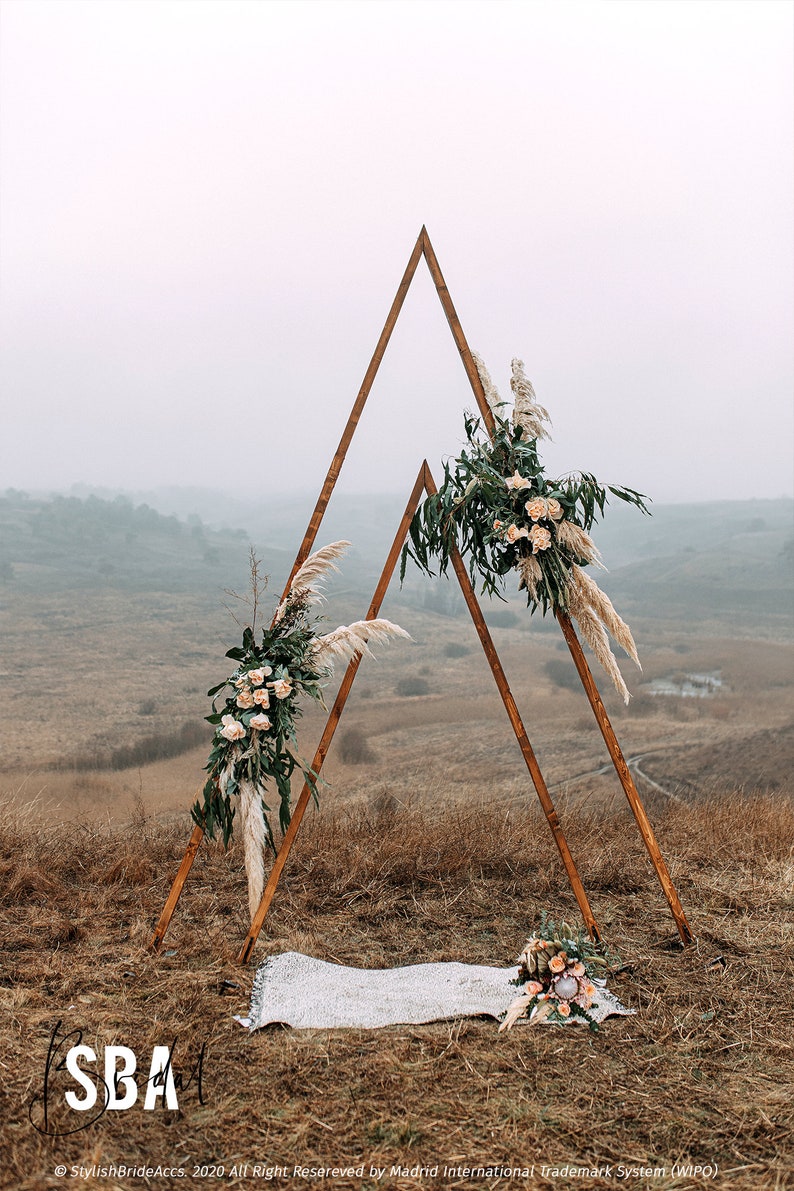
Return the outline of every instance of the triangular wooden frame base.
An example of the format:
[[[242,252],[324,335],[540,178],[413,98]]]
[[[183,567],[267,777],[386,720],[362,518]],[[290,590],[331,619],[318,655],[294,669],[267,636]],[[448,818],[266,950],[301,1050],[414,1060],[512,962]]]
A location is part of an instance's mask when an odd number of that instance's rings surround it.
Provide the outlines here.
[[[420,258],[424,256],[486,427],[492,432],[494,423],[473,357],[424,226],[420,233],[347,422],[285,588],[285,594],[297,570],[310,553],[347,452]],[[682,944],[694,943],[694,937],[573,626],[566,612],[555,612],[593,712],[673,916]],[[586,926],[594,942],[601,936],[552,802],[460,554],[452,554],[453,566],[548,822],[553,833]],[[262,899],[238,957],[240,963],[248,962],[312,793],[305,783],[271,871]],[[431,494],[437,490],[427,463],[423,462],[366,618],[376,618],[423,490]],[[195,826],[150,944],[153,949],[160,947],[204,833],[201,827]],[[321,768],[354,681],[362,657],[358,655],[349,663],[312,764],[315,773]]]

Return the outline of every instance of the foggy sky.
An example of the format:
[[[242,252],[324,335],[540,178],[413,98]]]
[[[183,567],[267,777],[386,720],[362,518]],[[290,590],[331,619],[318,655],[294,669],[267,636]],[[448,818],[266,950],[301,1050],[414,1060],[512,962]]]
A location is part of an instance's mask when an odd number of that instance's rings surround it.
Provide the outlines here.
[[[512,356],[519,356],[554,421],[554,442],[543,451],[552,473],[580,467],[668,502],[792,494],[792,5],[785,0],[471,2],[204,0],[6,0],[2,7],[0,248],[3,352],[3,408],[0,487],[56,490],[77,482],[139,490],[162,484],[206,485],[257,498],[318,490],[420,228],[426,224],[470,344],[482,354],[506,397]],[[458,450],[472,393],[422,262],[342,474],[343,491],[408,490],[423,456],[433,464]]]

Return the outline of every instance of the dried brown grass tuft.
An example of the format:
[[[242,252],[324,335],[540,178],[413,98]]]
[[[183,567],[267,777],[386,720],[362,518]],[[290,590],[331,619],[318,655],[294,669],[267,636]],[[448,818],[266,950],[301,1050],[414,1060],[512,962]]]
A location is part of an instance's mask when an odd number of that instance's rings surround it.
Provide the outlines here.
[[[378,1031],[292,1032],[274,1029],[249,1037],[231,1018],[246,1011],[253,972],[233,963],[247,923],[241,849],[201,848],[161,954],[145,949],[187,839],[188,819],[163,822],[140,815],[128,826],[42,826],[7,807],[0,818],[2,929],[0,1118],[4,1133],[5,1185],[28,1189],[61,1186],[53,1167],[84,1161],[192,1165],[206,1163],[347,1164],[616,1164],[719,1163],[721,1188],[784,1187],[792,1171],[790,984],[792,941],[794,803],[785,797],[737,797],[669,808],[655,817],[658,836],[699,943],[683,953],[630,815],[566,811],[563,824],[602,929],[625,963],[610,982],[638,1016],[610,1021],[596,1037],[577,1029],[514,1030],[498,1037],[494,1022],[476,1020]],[[369,807],[339,811],[327,806],[307,821],[275,900],[259,954],[295,949],[365,967],[442,959],[503,964],[513,961],[542,908],[575,922],[576,908],[545,823],[532,807],[513,804],[415,806],[384,790]],[[177,1111],[109,1113],[83,1133],[45,1139],[28,1124],[28,1104],[41,1084],[50,1033],[60,1019],[63,1030],[81,1028],[92,1046],[123,1042],[147,1061],[153,1045],[177,1039],[173,1065],[186,1073],[205,1042],[205,1107],[186,1089]],[[385,1177],[378,1188],[448,1187],[448,1178]],[[696,1177],[678,1182],[633,1180],[632,1187],[707,1186]],[[609,1187],[615,1181],[594,1178],[576,1186]],[[125,1181],[95,1179],[93,1187],[126,1186]],[[361,1187],[361,1180],[341,1178],[334,1188]],[[537,1175],[528,1187],[561,1186]],[[181,1180],[162,1178],[150,1186],[177,1186]],[[253,1185],[227,1176],[226,1186]]]

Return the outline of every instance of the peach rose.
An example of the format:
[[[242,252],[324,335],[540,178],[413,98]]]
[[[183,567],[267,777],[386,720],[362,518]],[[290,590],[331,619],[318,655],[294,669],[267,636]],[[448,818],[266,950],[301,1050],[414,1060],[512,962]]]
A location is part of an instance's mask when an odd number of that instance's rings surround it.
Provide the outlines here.
[[[268,691],[263,686],[253,691],[253,700],[255,704],[260,705],[264,708],[268,708],[270,704],[270,696]]]
[[[275,697],[281,700],[288,698],[292,691],[292,679],[287,676],[280,679],[275,680],[268,685],[272,688]]]
[[[229,715],[222,716],[222,726],[219,731],[224,738],[231,742],[242,739],[246,733],[244,725],[239,721],[235,720],[233,716]]]
[[[265,677],[265,668],[258,668],[248,671],[246,676],[247,680],[250,685],[255,687],[263,684]]]
[[[578,978],[585,975],[585,968],[583,964],[579,962],[574,963],[572,967],[572,974]]]
[[[516,469],[514,476],[505,479],[506,487],[510,490],[523,490],[531,487],[531,481],[521,476]]]
[[[556,1005],[556,1010],[561,1016],[566,1017],[570,1015],[571,1010],[569,1005],[566,1002],[562,1002]]]
[[[549,965],[550,970],[555,973],[561,973],[566,966],[565,961],[559,953],[550,958]]]
[[[254,705],[254,698],[252,692],[246,687],[241,690],[236,699],[236,703],[238,707],[244,710],[252,708]]]
[[[551,544],[551,535],[550,531],[538,525],[533,525],[531,531],[529,531],[528,536],[533,545],[533,555],[543,550],[548,549]]]
[[[548,515],[548,508],[547,501],[541,497],[536,497],[525,503],[525,509],[529,517],[535,522]]]
[[[515,524],[511,524],[508,528],[505,535],[509,543],[515,543],[520,538],[530,536],[527,528],[523,526],[520,530]]]
[[[547,498],[547,515],[554,520],[561,520],[564,516],[564,511],[559,501],[555,498]]]
[[[493,530],[497,532],[502,525],[503,523],[500,519],[495,519],[493,525]]]
[[[271,726],[271,721],[265,714],[258,714],[250,718],[250,727],[260,731],[267,731]]]
[[[543,986],[539,981],[531,980],[524,985],[524,990],[529,996],[534,996],[543,991]]]

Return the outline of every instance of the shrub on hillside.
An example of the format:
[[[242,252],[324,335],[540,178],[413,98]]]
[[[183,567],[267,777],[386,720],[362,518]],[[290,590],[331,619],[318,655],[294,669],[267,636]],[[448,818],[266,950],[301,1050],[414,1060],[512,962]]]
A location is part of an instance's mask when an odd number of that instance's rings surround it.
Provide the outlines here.
[[[415,676],[401,679],[398,683],[396,689],[396,693],[400,696],[404,697],[415,696],[423,696],[429,694],[429,685],[425,678]]]
[[[347,764],[362,764],[374,760],[374,754],[362,729],[355,727],[343,733],[340,743],[340,755],[343,762]]]

